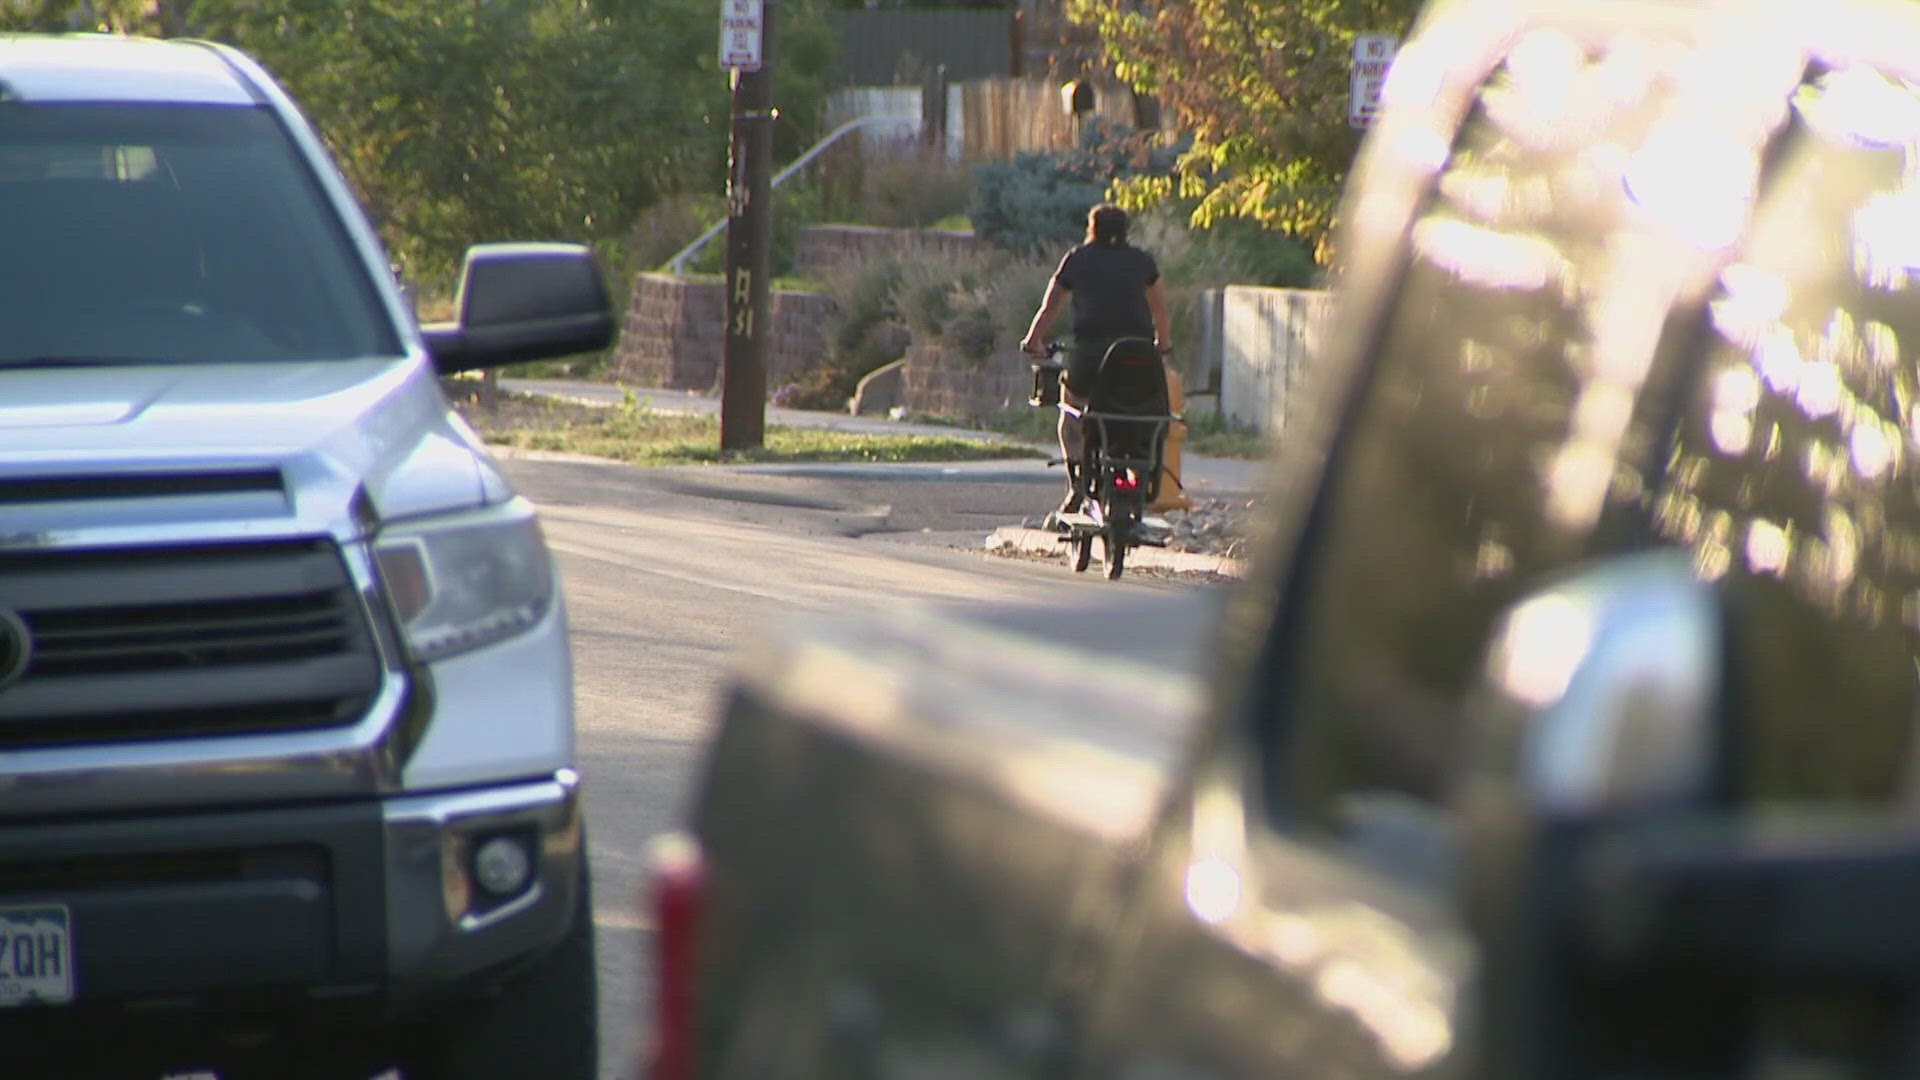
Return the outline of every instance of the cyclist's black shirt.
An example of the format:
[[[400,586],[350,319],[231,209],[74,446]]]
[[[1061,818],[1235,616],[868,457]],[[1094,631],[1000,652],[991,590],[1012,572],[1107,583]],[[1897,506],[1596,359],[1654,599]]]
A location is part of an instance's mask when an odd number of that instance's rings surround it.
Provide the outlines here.
[[[1067,253],[1055,273],[1054,281],[1070,292],[1072,303],[1072,324],[1076,337],[1138,335],[1153,338],[1154,326],[1144,291],[1160,277],[1152,255],[1126,244],[1086,244],[1080,245]]]

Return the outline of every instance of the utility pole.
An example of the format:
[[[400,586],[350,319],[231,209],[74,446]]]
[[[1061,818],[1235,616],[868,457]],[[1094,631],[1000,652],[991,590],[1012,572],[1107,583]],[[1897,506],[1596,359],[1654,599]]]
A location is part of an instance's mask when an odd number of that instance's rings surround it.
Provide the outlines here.
[[[726,320],[721,383],[720,450],[759,449],[764,443],[767,360],[773,327],[770,315],[771,177],[773,106],[774,0],[722,0],[722,64],[731,70],[732,94],[727,192],[728,212],[725,272]]]

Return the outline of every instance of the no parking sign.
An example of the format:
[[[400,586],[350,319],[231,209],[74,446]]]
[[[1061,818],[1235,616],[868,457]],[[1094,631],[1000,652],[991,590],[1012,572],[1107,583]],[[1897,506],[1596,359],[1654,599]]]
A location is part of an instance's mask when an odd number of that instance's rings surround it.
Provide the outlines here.
[[[1352,53],[1349,123],[1352,128],[1368,127],[1379,109],[1381,90],[1393,57],[1397,49],[1398,39],[1392,35],[1378,34],[1363,34],[1355,36]]]

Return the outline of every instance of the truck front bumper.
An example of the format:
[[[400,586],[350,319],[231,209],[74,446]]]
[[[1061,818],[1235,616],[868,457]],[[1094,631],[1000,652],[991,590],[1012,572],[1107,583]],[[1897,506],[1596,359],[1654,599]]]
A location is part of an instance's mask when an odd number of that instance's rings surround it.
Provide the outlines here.
[[[232,1017],[262,1011],[323,1014],[331,1002],[359,1016],[392,1016],[439,994],[470,989],[540,955],[568,931],[583,876],[584,849],[576,773],[564,769],[550,777],[492,787],[358,802],[0,825],[0,909],[59,906],[69,913],[74,999],[64,1007],[30,1003],[0,1009],[0,1025],[57,1023],[61,1013],[130,1012]],[[512,879],[496,865],[489,876],[476,867],[476,850],[498,837],[520,846],[529,857],[524,883],[503,895],[489,894],[480,882]]]

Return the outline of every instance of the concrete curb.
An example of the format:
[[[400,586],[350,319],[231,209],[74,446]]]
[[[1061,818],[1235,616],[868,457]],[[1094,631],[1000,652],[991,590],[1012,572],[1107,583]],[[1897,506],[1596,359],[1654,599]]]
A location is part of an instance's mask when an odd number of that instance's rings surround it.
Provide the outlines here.
[[[1245,561],[1224,556],[1190,552],[1180,552],[1140,545],[1127,552],[1127,567],[1155,568],[1183,573],[1202,573],[1234,578],[1244,578],[1246,573]],[[1066,547],[1055,532],[1019,526],[1002,526],[988,536],[984,546],[990,551],[1059,556],[1064,560]],[[1104,552],[1102,545],[1095,544],[1096,553]]]

